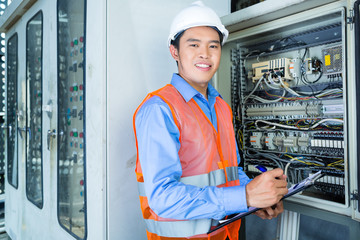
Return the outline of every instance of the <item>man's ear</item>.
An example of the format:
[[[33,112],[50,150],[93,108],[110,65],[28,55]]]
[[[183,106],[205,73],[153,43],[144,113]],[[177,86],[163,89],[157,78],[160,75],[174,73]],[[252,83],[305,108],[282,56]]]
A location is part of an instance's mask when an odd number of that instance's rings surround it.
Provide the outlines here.
[[[173,46],[175,45],[170,45],[169,49],[172,56],[177,62],[179,58],[178,49]]]

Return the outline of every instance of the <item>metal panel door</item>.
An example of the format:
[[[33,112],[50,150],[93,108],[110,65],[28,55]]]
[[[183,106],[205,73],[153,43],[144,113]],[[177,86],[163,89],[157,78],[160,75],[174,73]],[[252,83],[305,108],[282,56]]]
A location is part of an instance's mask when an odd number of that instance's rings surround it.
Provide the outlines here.
[[[7,206],[5,210],[6,220],[9,225],[14,225],[19,224],[19,220],[17,216],[21,215],[21,209],[16,206],[15,202],[9,201],[12,199],[21,199],[21,193],[19,190],[19,171],[18,148],[18,137],[17,133],[18,123],[17,115],[18,107],[17,109],[18,97],[18,34],[14,31],[8,33],[9,38],[7,40],[7,55],[6,53],[7,63],[6,72],[7,80],[6,89],[7,89],[6,112],[7,135],[6,148],[6,157],[7,161],[6,174],[6,182],[5,187],[7,192],[6,197]],[[13,229],[11,228],[7,228],[7,232],[12,236]]]
[[[351,167],[352,176],[351,180],[353,181],[353,187],[351,193],[351,199],[353,202],[353,218],[360,221],[360,194],[358,190],[360,185],[360,180],[359,176],[360,172],[360,152],[359,154],[360,144],[359,138],[360,136],[360,8],[360,1],[356,0],[354,4],[354,10],[353,8],[354,14],[354,26],[353,30],[354,36],[354,49],[352,52],[354,53],[355,61],[354,67],[355,71],[355,85],[356,107],[356,146],[357,156],[353,162],[354,166]]]
[[[58,215],[58,170],[57,151],[57,143],[56,132],[58,121],[56,112],[57,92],[57,51],[56,44],[58,39],[56,25],[58,16],[64,17],[62,12],[57,11],[57,1],[39,0],[29,8],[14,11],[24,11],[21,19],[8,31],[7,48],[7,124],[8,128],[7,141],[7,169],[8,173],[6,203],[6,230],[12,239],[31,239],[35,237],[39,239],[74,239],[73,235],[61,227]],[[79,239],[84,239],[85,234],[80,237],[74,236]],[[19,4],[15,0],[12,4]]]

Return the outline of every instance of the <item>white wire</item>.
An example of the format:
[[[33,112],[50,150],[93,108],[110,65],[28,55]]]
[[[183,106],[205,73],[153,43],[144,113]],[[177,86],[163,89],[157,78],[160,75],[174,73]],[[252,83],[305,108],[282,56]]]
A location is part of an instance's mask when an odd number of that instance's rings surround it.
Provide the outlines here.
[[[273,103],[281,101],[285,95],[286,91],[284,89],[282,96],[276,99],[270,100],[262,98],[258,96],[249,96],[249,97],[258,101],[262,103]]]
[[[255,121],[255,125],[259,130],[258,124],[257,126],[258,122],[266,123],[266,124],[280,127],[290,129],[299,129],[299,128],[292,126],[285,125],[277,123],[270,122],[265,120],[257,120]]]
[[[263,75],[258,81],[256,85],[252,91],[253,92],[249,92],[251,93],[244,99],[244,104],[248,99],[256,90],[260,85],[262,80],[264,79]]]
[[[286,85],[285,84],[280,76],[278,77],[280,81],[280,84],[290,93],[296,96],[301,96],[299,94],[290,88]]]
[[[284,171],[284,175],[286,175],[287,177],[287,172],[290,165],[293,161],[296,161],[296,159],[291,159],[286,165]],[[287,179],[288,181],[288,178]]]
[[[325,122],[333,122],[344,123],[344,120],[338,119],[324,119],[307,128],[299,128],[294,126],[290,126],[282,124],[270,122],[265,120],[257,120],[255,121],[255,125],[259,130],[258,124],[257,126],[258,122],[260,122],[265,123],[269,125],[277,126],[283,128],[290,129],[305,130],[309,130],[314,128]]]
[[[266,85],[270,88],[278,90],[279,88],[280,90],[280,85],[279,85],[272,81],[270,75],[269,76],[269,81],[271,81],[276,87],[271,86],[263,76],[258,80],[258,82],[254,88],[244,100],[245,103],[249,98],[252,98],[260,102],[265,103],[273,103],[281,101],[285,95],[285,91],[284,90],[282,96],[276,99],[270,100],[265,99],[258,96],[252,96],[255,91],[257,90],[260,85],[262,81],[264,81]]]
[[[324,119],[322,120],[310,127],[308,128],[310,129],[314,128],[323,123],[329,121],[333,122],[344,123],[344,120],[338,119]],[[308,129],[303,129],[305,130],[306,130]],[[302,129],[304,128],[300,128]]]
[[[285,91],[283,92],[282,96],[276,99],[270,100],[265,99],[258,96],[253,96],[254,92],[258,89],[262,82],[263,80],[267,87],[268,87],[272,89],[278,90],[282,88],[288,92],[293,95],[299,97],[307,97],[303,95],[300,94],[309,93],[309,92],[300,91],[302,92],[297,92],[290,88],[284,83],[283,79],[279,76],[278,77],[280,83],[275,83],[272,77],[269,73],[267,79],[263,76],[259,79],[256,85],[249,95],[244,99],[244,103],[250,98],[252,98],[262,103],[273,103],[281,101],[285,95]],[[342,92],[338,90],[340,89],[331,89],[323,92],[319,91],[318,90],[317,95],[315,95],[316,98],[320,98],[329,94],[337,93],[341,93]]]
[[[299,94],[307,94],[312,93],[317,95],[321,95],[319,96],[329,93],[343,92],[341,90],[337,89],[330,89],[325,91],[322,90],[314,92],[312,91],[298,91]]]
[[[324,95],[335,93],[338,93],[339,91],[338,89],[333,89],[325,91],[323,93],[315,95],[317,96],[315,97],[320,97]],[[342,92],[341,90],[340,93],[342,93]]]
[[[291,94],[296,96],[300,96],[300,94],[299,94],[287,86],[279,75],[277,78],[279,79],[279,83],[276,83],[274,82],[272,77],[271,74],[269,74],[267,79],[269,80],[267,82],[265,78],[264,80],[265,84],[270,88],[272,89],[276,89],[277,90],[282,88],[289,92]]]

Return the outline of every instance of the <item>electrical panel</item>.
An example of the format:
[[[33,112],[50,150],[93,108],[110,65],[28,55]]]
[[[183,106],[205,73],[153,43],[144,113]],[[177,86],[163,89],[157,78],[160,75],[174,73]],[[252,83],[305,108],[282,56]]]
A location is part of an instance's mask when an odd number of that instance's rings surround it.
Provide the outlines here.
[[[86,235],[86,205],[85,160],[85,112],[85,88],[84,54],[85,46],[85,24],[84,1],[58,1],[58,129],[59,133],[58,146],[58,179],[59,195],[58,206],[59,222],[66,230],[80,239],[84,239]]]
[[[17,89],[18,73],[18,35],[14,33],[9,39],[7,43],[7,73],[6,71],[7,79],[7,84],[6,88],[7,96],[6,106],[7,122],[7,142],[6,146],[7,154],[7,179],[10,185],[16,188],[18,187],[18,168],[17,145],[17,105],[17,99],[18,93]]]
[[[27,24],[26,31],[27,36],[26,49],[26,67],[27,101],[27,127],[26,162],[26,194],[28,199],[35,205],[41,209],[43,205],[43,164],[42,143],[43,137],[42,122],[43,124],[42,113],[43,92],[42,75],[42,64],[43,26],[43,19],[42,12],[38,12]]]
[[[314,187],[302,192],[300,195],[339,204],[346,204],[347,200],[348,185],[346,169],[347,160],[346,105],[346,96],[345,47],[343,13],[340,11],[335,13],[286,26],[263,31],[242,40],[233,45],[230,56],[232,65],[231,69],[232,103],[235,130],[244,168],[251,178],[261,173],[257,168],[264,167],[269,170],[275,168],[282,168],[287,176],[288,184],[292,185],[320,170],[327,174],[316,183]]]

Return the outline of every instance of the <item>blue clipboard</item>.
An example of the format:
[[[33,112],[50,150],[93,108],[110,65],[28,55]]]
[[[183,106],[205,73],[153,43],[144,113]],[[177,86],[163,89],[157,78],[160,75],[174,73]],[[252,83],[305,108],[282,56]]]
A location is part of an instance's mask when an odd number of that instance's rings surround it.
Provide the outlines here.
[[[323,174],[320,169],[320,171],[319,171],[300,182],[294,185],[288,189],[288,192],[281,200],[285,199],[302,191],[308,188],[314,184],[317,179],[318,179],[325,175]],[[261,208],[250,207],[248,211],[246,212],[240,213],[228,219],[222,220],[219,221],[220,224],[214,228],[210,230],[207,234],[209,234],[231,223],[251,214],[261,209]]]

